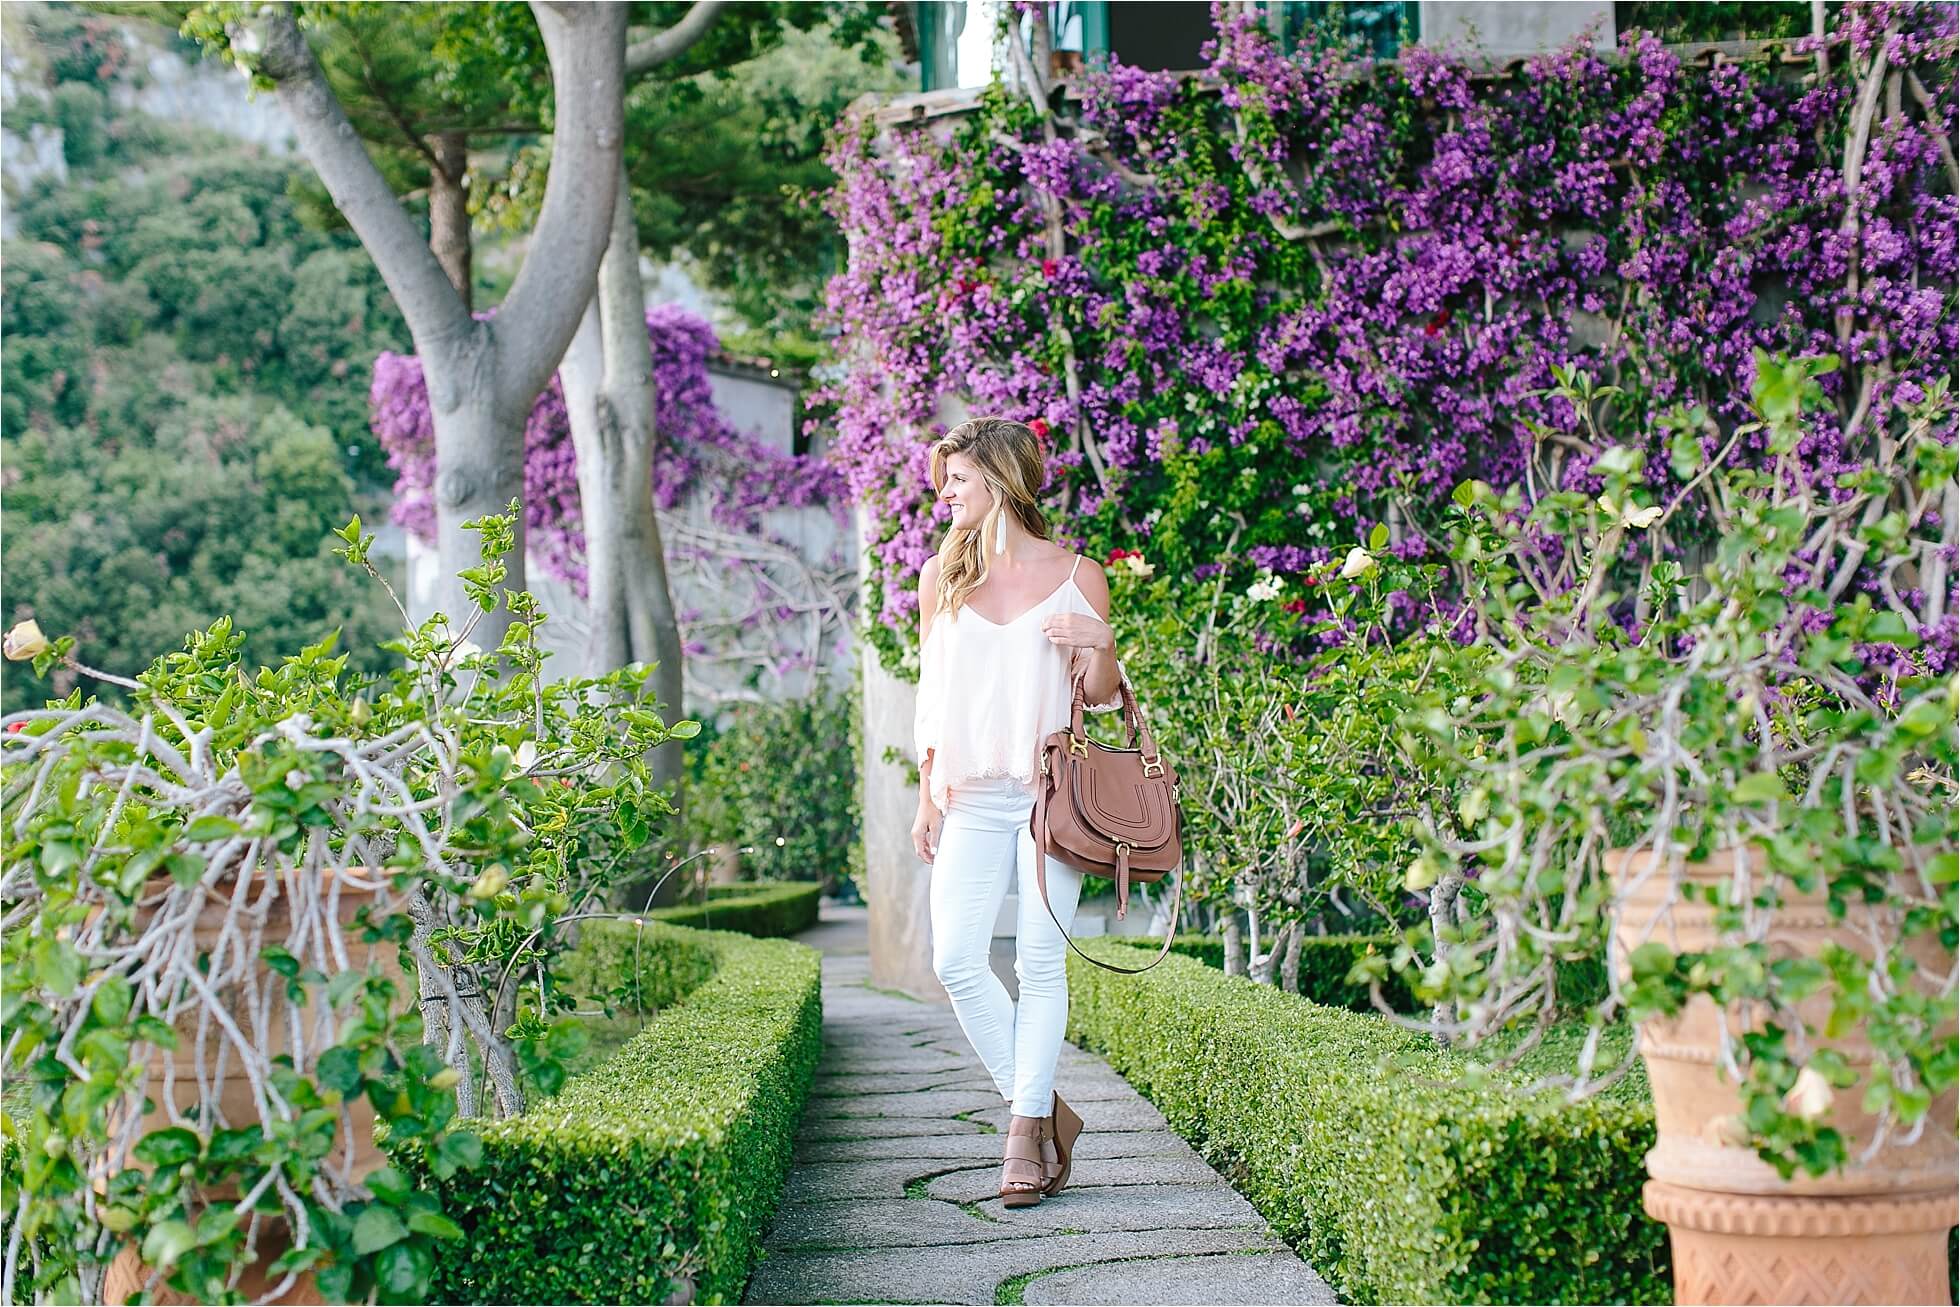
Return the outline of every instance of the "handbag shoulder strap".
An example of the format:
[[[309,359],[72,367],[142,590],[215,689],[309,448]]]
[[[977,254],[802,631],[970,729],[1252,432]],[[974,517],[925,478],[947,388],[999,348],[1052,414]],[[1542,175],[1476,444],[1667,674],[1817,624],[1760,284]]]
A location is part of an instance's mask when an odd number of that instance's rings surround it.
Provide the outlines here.
[[[1157,956],[1144,966],[1133,968],[1119,966],[1102,961],[1084,952],[1060,923],[1049,899],[1045,873],[1048,856],[1037,841],[1035,851],[1037,881],[1044,904],[1065,940],[1078,955],[1099,967],[1126,974],[1135,974],[1152,968],[1167,956],[1176,934],[1183,879],[1182,867],[1173,878],[1173,900],[1167,921],[1165,938]],[[1037,790],[1034,831],[1046,831],[1046,807],[1048,787],[1044,785]]]

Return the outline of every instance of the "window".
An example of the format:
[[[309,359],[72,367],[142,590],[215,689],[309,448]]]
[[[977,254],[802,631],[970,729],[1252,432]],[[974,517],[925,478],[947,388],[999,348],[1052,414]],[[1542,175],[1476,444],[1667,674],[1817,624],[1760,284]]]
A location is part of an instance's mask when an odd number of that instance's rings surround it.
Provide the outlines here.
[[[1413,44],[1420,36],[1417,3],[1399,3],[1388,0],[1285,0],[1271,6],[1283,45],[1290,51],[1311,40],[1332,41],[1343,45],[1353,58],[1394,59],[1405,44]]]

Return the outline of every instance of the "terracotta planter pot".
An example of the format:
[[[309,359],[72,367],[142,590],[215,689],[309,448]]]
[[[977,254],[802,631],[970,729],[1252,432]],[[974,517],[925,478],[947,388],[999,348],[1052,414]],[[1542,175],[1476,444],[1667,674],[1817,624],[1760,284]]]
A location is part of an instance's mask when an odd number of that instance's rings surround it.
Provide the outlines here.
[[[1904,1146],[1888,1141],[1868,1163],[1857,1160],[1878,1125],[1861,1107],[1862,1087],[1836,1092],[1828,1121],[1844,1135],[1850,1158],[1843,1169],[1816,1178],[1799,1173],[1786,1181],[1751,1149],[1723,1141],[1723,1125],[1743,1111],[1739,1088],[1718,1070],[1723,1011],[1707,995],[1697,995],[1673,1018],[1643,1022],[1638,1044],[1652,1084],[1658,1139],[1647,1159],[1646,1211],[1670,1227],[1677,1303],[1948,1303],[1947,1232],[1960,1218],[1956,1187],[1955,1093],[1936,1099],[1918,1142]],[[1702,952],[1722,942],[1711,906],[1683,901],[1665,865],[1646,852],[1633,857],[1616,850],[1605,861],[1621,901],[1615,928],[1614,968],[1625,979],[1632,950],[1650,939],[1679,952]],[[1869,957],[1869,945],[1853,930],[1829,917],[1823,892],[1802,896],[1788,883],[1766,939],[1773,956],[1815,956],[1831,941]],[[1682,882],[1710,887],[1730,880],[1735,865],[1726,857],[1682,868]],[[1855,1032],[1819,1043],[1843,1054],[1862,1074],[1874,1059],[1869,1043]],[[1819,993],[1797,1008],[1809,1026],[1821,1031],[1830,1008],[1829,993]],[[1726,1014],[1733,1036],[1752,1026],[1734,1007]],[[1753,884],[1767,874],[1758,851],[1747,854]],[[1924,935],[1927,964],[1952,965]]]
[[[141,1130],[146,1134],[171,1124],[162,1106],[168,1093],[181,1113],[198,1102],[197,1014],[192,1011],[177,1021],[178,1048],[154,1053],[146,1071],[144,1093],[158,1107],[144,1114]],[[385,881],[385,875],[362,869],[330,869],[324,874],[339,882],[336,916],[343,931],[350,968],[365,969],[371,958],[397,986],[398,1003],[413,1002],[414,987],[399,963],[399,949],[393,944],[362,945],[353,923],[359,912],[378,903],[379,891],[354,883],[352,877]],[[291,1235],[282,1218],[264,1221],[257,1243],[258,1260],[242,1276],[239,1289],[251,1299],[261,1297],[283,1278],[263,1271],[291,1247]],[[228,1124],[235,1127],[260,1120],[250,1080],[242,1073],[234,1055],[216,1077],[218,1104]],[[347,1107],[352,1126],[353,1158],[349,1173],[356,1182],[386,1162],[373,1137],[374,1111],[364,1097]],[[105,1302],[120,1304],[139,1291],[150,1272],[133,1246],[125,1246],[109,1268],[104,1290]],[[218,992],[228,1016],[249,1039],[259,1024],[249,1009],[248,997],[273,973],[262,961],[257,961],[252,985],[230,984]],[[193,929],[196,949],[207,952],[217,948],[228,907],[226,899],[209,897]],[[336,1024],[317,986],[311,988],[300,1012],[309,1052],[320,1049],[318,1021]],[[265,1051],[274,1056],[292,1051],[288,1006],[283,1000],[274,1002],[266,1026]],[[293,925],[289,898],[282,897],[268,908],[262,940],[268,944],[288,940]],[[324,1301],[308,1273],[279,1302],[314,1305]],[[240,1195],[235,1184],[204,1190],[206,1200],[236,1200]],[[169,1304],[196,1302],[165,1288],[157,1291],[152,1301]],[[219,1033],[214,1027],[208,1034],[207,1063],[216,1068]],[[340,1164],[346,1140],[338,1141],[333,1163]],[[164,890],[167,880],[150,884],[151,894]],[[150,913],[139,913],[137,928],[142,929]],[[172,1069],[172,1084],[166,1090],[165,1067]]]

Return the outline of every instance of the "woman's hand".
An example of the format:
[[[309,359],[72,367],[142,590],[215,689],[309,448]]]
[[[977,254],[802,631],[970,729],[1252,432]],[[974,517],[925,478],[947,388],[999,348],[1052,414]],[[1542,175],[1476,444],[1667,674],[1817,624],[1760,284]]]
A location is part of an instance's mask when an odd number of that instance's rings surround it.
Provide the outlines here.
[[[1093,616],[1079,613],[1052,613],[1042,618],[1042,630],[1053,645],[1097,650],[1114,649],[1114,632],[1105,621]]]
[[[921,803],[912,831],[912,842],[918,856],[928,864],[933,863],[938,843],[943,816],[935,805],[928,803]]]

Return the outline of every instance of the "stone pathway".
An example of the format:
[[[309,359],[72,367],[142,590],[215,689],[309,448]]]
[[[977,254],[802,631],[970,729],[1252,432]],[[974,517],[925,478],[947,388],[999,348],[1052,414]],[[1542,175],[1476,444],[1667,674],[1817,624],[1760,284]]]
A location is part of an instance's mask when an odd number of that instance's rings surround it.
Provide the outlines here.
[[[863,910],[824,903],[822,924],[798,938],[823,950],[824,1051],[784,1197],[743,1301],[758,1304],[874,1303],[1313,1304],[1337,1302],[1332,1290],[1271,1232],[1262,1217],[1166,1125],[1162,1115],[1096,1056],[1064,1043],[1057,1083],[1086,1120],[1068,1190],[1030,1209],[1005,1210],[996,1192],[1007,1110],[947,1006],[869,987]]]

